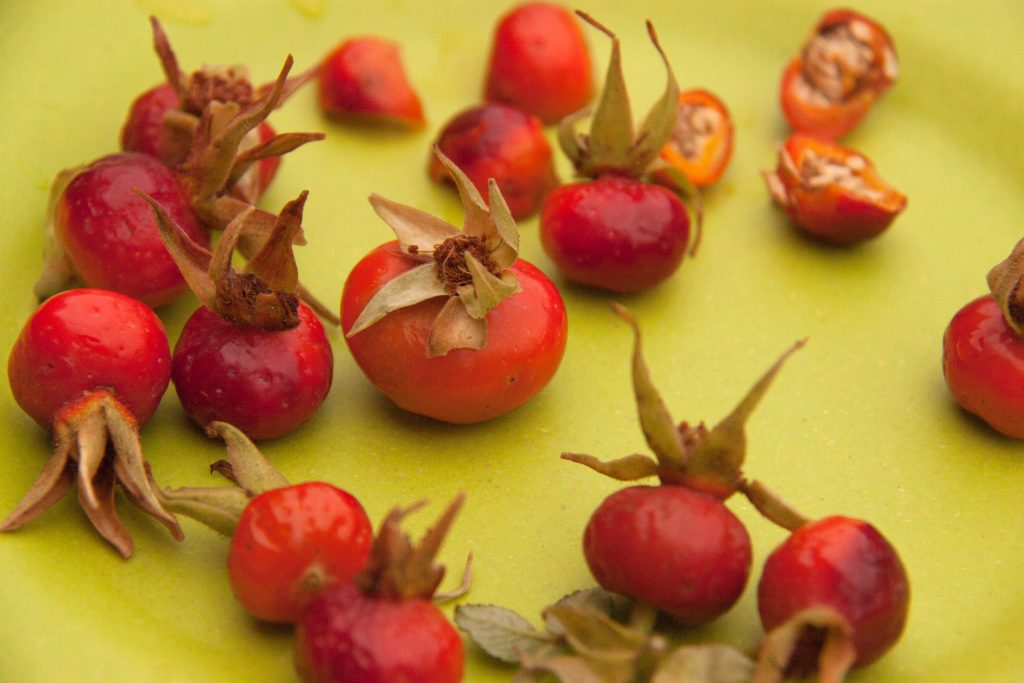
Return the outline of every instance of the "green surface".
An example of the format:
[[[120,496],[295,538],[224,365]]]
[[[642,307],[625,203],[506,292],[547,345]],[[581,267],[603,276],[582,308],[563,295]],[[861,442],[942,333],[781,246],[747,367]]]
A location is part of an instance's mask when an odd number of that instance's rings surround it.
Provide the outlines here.
[[[730,169],[708,195],[702,251],[661,288],[625,299],[644,325],[651,371],[676,419],[717,421],[777,354],[800,336],[810,344],[789,363],[750,424],[748,469],[812,517],[840,513],[871,519],[901,551],[914,589],[910,619],[902,642],[885,659],[850,680],[881,683],[1022,681],[1020,564],[1024,549],[1024,449],[961,413],[945,392],[939,360],[941,334],[953,312],[984,289],[984,272],[1007,254],[1021,232],[1024,131],[1024,7],[1018,1],[858,3],[891,29],[902,61],[902,78],[847,141],[876,161],[882,175],[908,195],[909,207],[881,239],[851,250],[826,248],[799,238],[769,201],[758,171],[774,164],[774,146],[786,133],[775,95],[781,69],[829,2],[698,0],[679,2],[593,0],[582,7],[620,33],[637,108],[645,111],[664,81],[656,55],[645,39],[643,18],[652,18],[683,87],[704,85],[718,92],[732,109],[739,139]],[[304,68],[346,35],[377,34],[400,40],[411,79],[423,96],[430,126],[413,134],[343,127],[321,119],[309,88],[272,117],[279,130],[324,130],[329,138],[289,157],[263,205],[274,209],[309,188],[305,227],[310,245],[298,255],[306,284],[328,301],[337,301],[348,268],[390,233],[365,201],[372,190],[459,221],[457,199],[427,182],[425,166],[429,144],[447,117],[478,100],[491,30],[504,2],[256,2],[141,0],[134,2],[3,2],[0,7],[0,125],[6,150],[0,173],[0,255],[8,301],[0,312],[0,349],[8,349],[34,305],[30,293],[45,242],[41,226],[48,184],[57,171],[115,150],[120,125],[132,97],[162,78],[151,48],[146,14],[158,11],[183,64],[248,62],[257,81],[270,80],[289,51]],[[357,494],[375,520],[394,504],[426,498],[435,503],[410,521],[420,530],[457,490],[469,497],[442,556],[454,568],[472,550],[477,564],[470,601],[508,605],[531,617],[566,592],[592,585],[578,544],[588,514],[617,484],[557,457],[565,449],[613,457],[643,449],[628,386],[629,333],[598,294],[563,285],[571,335],[562,369],[548,389],[520,411],[487,424],[457,428],[400,413],[365,381],[335,331],[336,372],[333,392],[316,417],[296,434],[263,447],[291,480],[325,478]],[[235,605],[223,569],[227,543],[203,528],[186,522],[187,542],[175,544],[157,524],[122,505],[138,551],[125,563],[97,537],[69,499],[18,533],[0,537],[0,681],[288,682],[292,674],[289,629],[260,626]],[[206,465],[223,452],[185,421],[172,391],[142,436],[156,476],[167,485],[207,484]],[[16,407],[5,381],[0,389],[0,511],[14,506],[43,463],[48,438]],[[715,624],[686,636],[754,648],[760,636],[752,582],[739,605]],[[737,498],[729,506],[747,522],[755,545],[755,572],[782,535]],[[470,650],[467,681],[507,681],[509,673]],[[553,275],[531,219],[522,223],[522,255]],[[187,298],[160,312],[173,339],[196,303]],[[610,45],[589,30],[595,61],[603,71]]]

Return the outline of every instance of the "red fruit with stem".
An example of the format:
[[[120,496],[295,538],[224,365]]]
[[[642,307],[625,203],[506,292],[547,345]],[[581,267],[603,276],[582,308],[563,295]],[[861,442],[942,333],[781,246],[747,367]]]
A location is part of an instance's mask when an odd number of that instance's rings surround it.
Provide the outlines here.
[[[580,15],[613,39],[612,56],[603,92],[593,115],[589,135],[581,135],[574,130],[577,122],[586,112],[564,119],[558,134],[562,148],[573,163],[578,176],[589,179],[559,187],[548,195],[541,213],[540,234],[544,249],[566,280],[618,292],[633,292],[653,287],[675,272],[686,254],[690,241],[690,221],[688,211],[676,192],[645,180],[668,177],[674,190],[682,191],[692,186],[684,173],[658,157],[671,137],[677,121],[679,87],[649,22],[648,31],[664,62],[668,75],[665,92],[649,113],[640,130],[635,132],[622,70],[618,38],[585,14]]]
[[[554,285],[536,267],[518,259],[518,232],[494,180],[490,185],[490,208],[486,207],[470,181],[448,158],[439,154],[455,181],[463,200],[465,216],[462,230],[417,209],[373,195],[370,203],[400,238],[375,249],[351,270],[342,293],[342,326],[351,353],[371,382],[403,409],[457,424],[478,422],[502,415],[525,403],[547,385],[558,368],[565,349],[567,326],[565,306]]]
[[[306,683],[325,683],[339,681],[359,681],[365,683],[387,683],[395,681],[415,681],[421,683],[456,683],[463,679],[464,653],[461,637],[431,600],[444,574],[444,567],[434,564],[434,558],[462,502],[460,495],[449,506],[438,522],[415,547],[398,529],[402,518],[413,509],[393,509],[384,521],[376,537],[369,565],[352,583],[339,584],[323,592],[311,604],[296,629],[295,656],[297,669]]]
[[[291,246],[300,228],[306,192],[284,208],[262,250],[252,257],[241,274],[230,266],[236,242],[254,213],[244,212],[227,227],[213,255],[190,240],[159,204],[147,196],[168,249],[203,306],[187,320],[174,351],[172,377],[183,408],[196,423],[204,427],[212,421],[229,421],[253,439],[270,439],[292,432],[314,414],[328,394],[332,382],[333,353],[322,326],[313,311],[297,299],[298,275]]]
[[[37,422],[54,433],[54,453],[28,493],[0,526],[0,531],[14,531],[46,510],[77,482],[80,503],[99,533],[127,558],[133,551],[131,536],[116,512],[115,494],[118,484],[135,505],[160,520],[179,541],[183,534],[174,517],[159,504],[147,473],[137,429],[153,415],[170,379],[170,355],[164,327],[152,311],[138,301],[114,292],[80,288],[47,299],[30,317],[13,346],[8,363],[8,376],[15,401]]]
[[[536,213],[550,191],[558,185],[551,148],[538,118],[511,106],[494,102],[468,108],[455,116],[441,129],[435,146],[463,170],[480,193],[486,196],[490,178],[495,180],[514,219],[521,219]],[[449,171],[433,154],[428,167],[429,176],[436,182],[450,182]]]
[[[486,101],[507,104],[538,117],[546,124],[555,123],[586,106],[595,92],[589,50],[581,29],[573,14],[560,5],[544,2],[528,2],[515,7],[502,16],[495,29],[488,63],[484,94]]]
[[[227,67],[206,65],[189,76],[181,70],[165,33],[155,17],[151,17],[155,50],[161,62],[167,81],[144,92],[133,101],[121,132],[121,148],[125,151],[144,153],[158,158],[171,168],[177,167],[186,157],[203,112],[212,102],[248,105],[271,89],[272,83],[256,88],[250,82],[247,68],[241,64]],[[268,157],[260,160],[233,185],[232,192],[241,199],[254,203],[268,187],[280,164],[280,157]],[[239,146],[244,151],[275,138],[274,129],[265,121],[246,134]],[[290,80],[278,106],[316,73],[310,70]]]
[[[904,567],[895,549],[873,526],[863,521],[842,516],[833,516],[794,527],[791,534],[766,560],[758,588],[758,608],[763,626],[768,634],[762,646],[754,681],[758,683],[775,683],[790,675],[800,675],[818,671],[821,681],[841,681],[850,668],[869,664],[884,654],[896,643],[903,631],[909,606],[909,581]]]
[[[879,98],[887,92],[898,76],[899,68],[893,43],[889,35],[879,23],[853,10],[840,9],[827,12],[820,20],[799,54],[790,61],[783,73],[780,88],[780,100],[783,113],[794,130],[836,139],[843,136],[860,122]]]
[[[956,313],[948,325],[943,338],[943,374],[952,396],[963,409],[978,416],[999,433],[1011,438],[1024,439],[1024,293],[1020,284],[1024,276],[1024,239],[1015,246],[1010,256],[990,271],[987,279],[992,293],[973,300]]]
[[[281,99],[289,85],[287,76],[292,64],[289,57],[273,88],[251,104],[211,102],[197,124],[186,159],[173,171],[151,157],[135,153],[114,154],[93,163],[59,173],[52,187],[46,225],[50,240],[42,274],[34,289],[41,299],[65,288],[76,278],[88,286],[114,289],[154,306],[165,303],[184,291],[185,281],[174,273],[174,263],[167,251],[159,246],[159,230],[150,211],[134,190],[140,190],[165,204],[169,213],[198,245],[207,245],[208,238],[202,228],[221,228],[250,206],[231,192],[254,163],[286,152],[323,135],[317,134],[285,134],[241,153],[238,149],[246,135],[263,121]],[[257,211],[248,224],[247,233],[241,243],[249,256],[266,241],[275,216]]]
[[[656,458],[636,454],[608,462],[578,453],[565,453],[561,456],[624,482],[657,475],[661,486],[632,486],[609,495],[593,513],[584,531],[583,552],[592,574],[602,587],[664,611],[684,625],[704,624],[728,610],[740,596],[748,578],[751,561],[750,537],[742,524],[723,502],[736,491],[746,489],[741,469],[745,455],[745,423],[785,361],[803,342],[796,344],[779,358],[730,414],[710,431],[704,425],[674,424],[650,378],[641,350],[640,328],[628,310],[614,304],[614,311],[633,327],[635,342],[632,363],[633,382],[642,430]]]
[[[238,487],[194,487],[159,491],[161,499],[167,508],[196,519],[231,538],[227,562],[228,575],[234,596],[251,615],[266,622],[291,623],[298,621],[313,598],[329,586],[349,582],[368,562],[373,535],[371,523],[359,501],[351,494],[328,483],[317,481],[291,485],[263,456],[249,438],[229,423],[215,422],[208,425],[207,434],[225,439],[229,460],[216,462],[213,467],[233,480]]]
[[[823,241],[842,246],[851,245],[880,236],[906,206],[907,198],[883,180],[869,159],[856,151],[820,137],[795,132],[779,147],[777,170],[763,174],[770,193],[775,202],[784,209],[794,224],[805,233]]]
[[[399,47],[395,42],[372,36],[345,39],[322,60],[318,74],[320,108],[330,116],[367,121],[388,122],[412,128],[422,128],[426,123],[420,98],[409,82],[400,57]]]

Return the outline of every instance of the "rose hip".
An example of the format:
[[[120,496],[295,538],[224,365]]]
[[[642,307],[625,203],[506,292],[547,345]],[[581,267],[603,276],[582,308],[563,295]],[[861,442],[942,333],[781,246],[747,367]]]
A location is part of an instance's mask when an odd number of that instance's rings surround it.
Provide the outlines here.
[[[532,215],[538,210],[547,195],[558,183],[554,168],[552,151],[538,119],[518,109],[504,104],[488,103],[464,110],[451,119],[442,129],[436,141],[436,147],[462,169],[482,195],[486,196],[489,178],[495,180],[514,218],[519,219]],[[428,169],[430,177],[437,182],[450,182],[448,171],[436,156],[432,154]]]
[[[115,488],[119,484],[133,503],[162,522],[179,541],[183,534],[174,517],[159,504],[143,458],[137,429],[153,415],[169,381],[170,355],[164,326],[150,309],[132,298],[105,290],[77,289],[54,296],[41,305],[27,321],[13,347],[8,362],[8,377],[15,400],[37,423],[54,433],[54,452],[31,489],[0,526],[0,531],[13,531],[38,516],[78,482],[80,502],[98,532],[126,558],[133,553],[132,539],[115,508]]]
[[[484,91],[486,101],[508,104],[537,117],[545,123],[554,123],[586,106],[593,94],[594,86],[589,50],[582,32],[573,14],[560,5],[546,2],[528,2],[515,7],[502,16],[494,31]]]

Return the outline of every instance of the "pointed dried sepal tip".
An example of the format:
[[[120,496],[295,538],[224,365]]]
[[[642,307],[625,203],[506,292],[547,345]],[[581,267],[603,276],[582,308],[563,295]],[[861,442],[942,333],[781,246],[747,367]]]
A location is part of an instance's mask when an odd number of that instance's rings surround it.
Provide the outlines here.
[[[580,17],[612,39],[612,50],[603,90],[591,117],[589,134],[577,133],[576,126],[590,112],[582,112],[565,118],[559,128],[559,143],[581,177],[595,177],[607,173],[640,178],[646,174],[673,133],[677,116],[678,85],[676,79],[651,23],[647,22],[648,33],[665,66],[667,78],[664,92],[648,113],[638,130],[634,128],[631,106],[622,67],[620,42],[613,32],[584,12],[578,11]]]
[[[457,348],[483,349],[487,341],[487,314],[504,300],[520,291],[518,279],[509,268],[518,259],[519,239],[517,227],[495,182],[489,181],[490,207],[486,204],[468,177],[435,146],[435,152],[450,174],[463,203],[464,217],[462,230],[421,210],[372,194],[369,199],[374,210],[394,231],[403,253],[418,265],[391,280],[377,292],[365,306],[347,334],[352,337],[394,311],[437,297],[449,297],[433,323],[426,353],[428,357],[442,356]]]
[[[842,683],[856,660],[856,649],[853,642],[852,627],[843,616],[831,608],[821,606],[802,611],[769,632],[761,644],[752,683],[779,683],[791,676],[803,676],[816,671],[819,683]]]
[[[209,251],[191,239],[160,204],[144,193],[136,191],[151,206],[164,243],[192,291],[206,307],[232,323],[267,330],[283,330],[299,325],[297,288],[298,282],[292,242],[300,227],[306,193],[287,205],[275,222],[273,229],[262,247],[241,273],[232,267],[232,258],[237,242],[246,230],[247,223],[257,215],[251,210],[241,213],[227,226],[214,252]]]
[[[420,598],[430,600],[435,594],[445,574],[444,566],[436,563],[436,556],[454,520],[464,501],[465,495],[460,493],[451,501],[434,526],[428,529],[417,545],[401,529],[401,523],[408,514],[425,506],[422,501],[405,508],[395,507],[386,516],[376,534],[367,567],[355,578],[361,589],[369,595],[402,600]]]
[[[991,293],[1000,307],[1007,323],[1014,332],[1019,335],[1024,335],[1024,238],[1015,245],[1009,257],[992,268],[987,275],[987,280]]]
[[[805,344],[806,340],[799,341],[786,351],[758,381],[732,412],[710,431],[702,423],[692,428],[686,421],[676,424],[653,383],[643,356],[641,330],[635,317],[627,308],[613,302],[611,309],[632,328],[634,335],[632,362],[633,385],[639,420],[646,441],[655,457],[635,454],[610,461],[601,461],[589,455],[563,452],[562,458],[585,465],[602,474],[621,480],[633,480],[656,475],[665,485],[683,485],[722,499],[728,498],[744,483],[742,471],[746,450],[745,424],[787,358]]]
[[[289,486],[289,481],[266,458],[243,432],[228,423],[216,421],[209,424],[206,429],[208,436],[223,438],[227,449],[228,460],[215,462],[210,468],[225,475],[233,482],[233,486],[165,488],[156,490],[161,502],[167,509],[200,522],[227,537],[231,537],[243,511],[253,497],[267,490]]]
[[[133,552],[133,543],[129,531],[117,513],[115,496],[118,485],[133,504],[165,525],[176,540],[182,540],[184,535],[174,515],[161,504],[142,452],[136,421],[126,407],[109,391],[94,391],[63,408],[54,419],[54,451],[43,470],[26,495],[0,525],[0,531],[12,531],[31,521],[60,499],[77,483],[79,502],[97,531],[127,559]]]

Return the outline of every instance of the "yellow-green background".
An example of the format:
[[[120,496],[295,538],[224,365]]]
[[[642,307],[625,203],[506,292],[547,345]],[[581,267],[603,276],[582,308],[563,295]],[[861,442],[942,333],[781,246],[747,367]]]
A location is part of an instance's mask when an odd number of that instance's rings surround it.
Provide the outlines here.
[[[709,86],[727,101],[736,122],[736,154],[723,180],[707,194],[706,231],[701,252],[661,288],[625,299],[643,323],[652,373],[676,419],[720,419],[773,358],[797,337],[810,336],[809,346],[792,359],[749,426],[748,474],[765,480],[811,517],[840,513],[871,519],[899,549],[912,579],[911,617],[901,644],[880,662],[851,680],[884,682],[1021,681],[1024,449],[959,411],[945,392],[939,361],[942,330],[958,307],[984,290],[984,273],[1021,237],[1024,130],[1024,7],[1018,0],[863,2],[857,5],[890,27],[902,60],[901,80],[847,141],[871,157],[886,177],[910,197],[907,210],[881,239],[847,251],[823,247],[799,238],[769,201],[758,171],[774,164],[774,147],[786,132],[775,98],[779,72],[829,2],[788,0],[588,1],[580,6],[619,32],[637,109],[646,110],[664,81],[656,56],[644,37],[643,18],[653,19],[682,86]],[[8,349],[34,305],[30,292],[45,241],[41,226],[49,181],[58,170],[115,151],[121,122],[133,96],[161,79],[145,16],[159,13],[183,64],[247,62],[257,81],[271,80],[288,52],[305,68],[345,36],[374,33],[401,41],[410,78],[422,95],[430,125],[415,133],[344,127],[321,119],[310,87],[272,117],[279,130],[323,130],[328,138],[288,157],[263,206],[276,209],[303,189],[310,190],[305,223],[309,246],[298,255],[306,284],[333,304],[351,265],[390,234],[365,201],[371,190],[459,221],[454,195],[429,184],[424,171],[429,143],[448,117],[479,99],[492,26],[507,2],[417,2],[162,0],[69,2],[8,0],[0,4],[0,253],[5,300],[0,310],[0,349]],[[263,447],[292,481],[325,478],[358,495],[375,521],[392,505],[425,498],[435,502],[409,525],[419,532],[460,489],[469,497],[442,556],[453,569],[473,550],[477,568],[469,601],[507,605],[535,620],[540,609],[567,592],[592,585],[578,543],[589,512],[618,485],[557,457],[565,449],[612,457],[643,449],[629,390],[629,330],[607,311],[605,296],[563,285],[539,247],[536,219],[521,223],[523,253],[561,284],[570,316],[570,339],[561,372],[539,397],[512,415],[478,426],[452,427],[401,413],[375,392],[350,359],[340,334],[331,334],[337,361],[333,392],[315,418],[295,434]],[[255,623],[233,602],[223,569],[227,542],[188,521],[186,542],[177,545],[158,525],[122,505],[138,551],[127,563],[101,542],[69,499],[18,533],[0,537],[0,681],[238,681],[266,683],[292,680],[290,631]],[[187,423],[170,391],[142,438],[157,478],[170,486],[212,483],[205,466],[223,451]],[[48,437],[18,410],[4,381],[0,390],[0,512],[15,504],[44,462]],[[716,624],[690,634],[751,649],[761,637],[752,590],[762,561],[783,535],[738,498],[729,504],[748,524],[755,545],[754,576],[741,602]],[[500,681],[511,675],[469,648],[467,681]],[[160,312],[172,340],[197,303],[190,296]],[[602,35],[588,31],[597,70],[604,70],[609,44]]]

